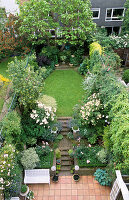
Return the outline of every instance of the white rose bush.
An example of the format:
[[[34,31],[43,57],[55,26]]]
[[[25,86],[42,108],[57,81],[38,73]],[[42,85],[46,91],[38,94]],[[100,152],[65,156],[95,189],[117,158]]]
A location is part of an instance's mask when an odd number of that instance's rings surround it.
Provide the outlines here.
[[[37,103],[37,107],[34,111],[33,109],[32,112],[30,115],[31,118],[35,120],[37,124],[42,125],[46,128],[49,128],[49,124],[53,121],[55,120],[55,116],[56,108],[52,108],[51,106],[46,106],[45,104],[38,102]]]
[[[14,146],[10,144],[6,144],[0,151],[0,156],[1,154],[0,159],[0,189],[3,190],[10,187],[11,183],[12,183],[13,177],[14,176],[12,172],[13,169],[14,171],[15,163],[15,150]]]
[[[100,101],[99,96],[100,95],[95,93],[88,98],[88,102],[87,102],[83,105],[81,107],[80,112],[80,116],[82,125],[89,125],[96,126],[96,125],[102,117],[101,110],[103,110],[103,106]]]

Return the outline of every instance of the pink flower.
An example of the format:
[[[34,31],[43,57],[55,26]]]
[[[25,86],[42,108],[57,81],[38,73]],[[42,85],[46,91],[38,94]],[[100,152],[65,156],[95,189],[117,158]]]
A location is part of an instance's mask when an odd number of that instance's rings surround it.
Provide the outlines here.
[[[87,160],[87,164],[90,163],[90,160]]]
[[[91,144],[87,145],[90,147],[91,147]]]
[[[111,69],[109,68],[106,70],[109,71]]]

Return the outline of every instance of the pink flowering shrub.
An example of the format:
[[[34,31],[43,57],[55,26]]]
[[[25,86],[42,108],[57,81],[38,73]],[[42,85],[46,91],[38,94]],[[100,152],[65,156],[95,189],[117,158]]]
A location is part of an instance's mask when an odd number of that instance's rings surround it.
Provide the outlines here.
[[[3,190],[10,187],[11,184],[13,179],[14,174],[11,172],[14,170],[15,164],[15,150],[14,146],[10,144],[8,145],[6,144],[0,151],[0,188]]]
[[[37,102],[37,107],[34,111],[33,109],[32,112],[30,115],[31,118],[35,120],[37,124],[42,125],[45,127],[49,128],[49,123],[53,121],[54,121],[55,117],[56,108],[52,108],[51,106],[46,106],[46,105],[39,102]]]
[[[80,116],[82,125],[89,125],[89,124],[93,126],[97,126],[96,125],[102,117],[101,110],[103,109],[103,105],[101,103],[99,98],[99,94],[93,93],[95,94],[92,94],[89,98],[88,96],[88,101],[82,106],[81,107],[80,112]]]

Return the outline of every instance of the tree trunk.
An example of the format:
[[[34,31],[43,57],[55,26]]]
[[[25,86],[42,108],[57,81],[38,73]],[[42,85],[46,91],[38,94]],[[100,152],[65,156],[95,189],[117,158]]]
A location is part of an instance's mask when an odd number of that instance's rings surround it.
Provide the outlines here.
[[[63,51],[65,46],[65,44],[63,44],[60,50],[61,51]]]

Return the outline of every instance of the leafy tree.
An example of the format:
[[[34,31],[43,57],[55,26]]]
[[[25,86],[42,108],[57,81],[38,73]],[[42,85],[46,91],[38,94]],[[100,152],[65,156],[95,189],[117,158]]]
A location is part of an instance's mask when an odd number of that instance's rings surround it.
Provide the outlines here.
[[[125,33],[129,34],[129,0],[126,0],[125,4],[124,5],[125,9],[126,8],[123,24],[122,29],[122,33],[127,34]]]
[[[92,18],[91,5],[89,0],[70,0],[72,1],[66,0],[37,0],[31,0],[26,2],[22,5],[20,5],[20,18],[22,21],[21,25],[20,30],[22,34],[27,33],[28,37],[28,40],[33,41],[33,43],[43,43],[46,38],[49,44],[52,34],[49,31],[50,29],[55,30],[55,43],[57,43],[61,45],[64,44],[64,45],[68,42],[72,44],[83,44],[87,37],[87,34],[91,34],[91,33],[95,27],[95,23],[93,23]],[[58,38],[59,35],[59,40]],[[61,35],[61,40],[60,38]]]
[[[18,96],[18,100],[22,109],[23,107],[26,111],[33,107],[33,106],[36,102],[37,99],[43,88],[43,82],[41,74],[38,71],[34,72],[33,66],[28,65],[27,69],[26,67],[25,69],[26,64],[26,60],[23,60],[19,61],[15,58],[14,62],[9,63],[8,68],[9,73],[12,78],[13,86],[14,90]]]

